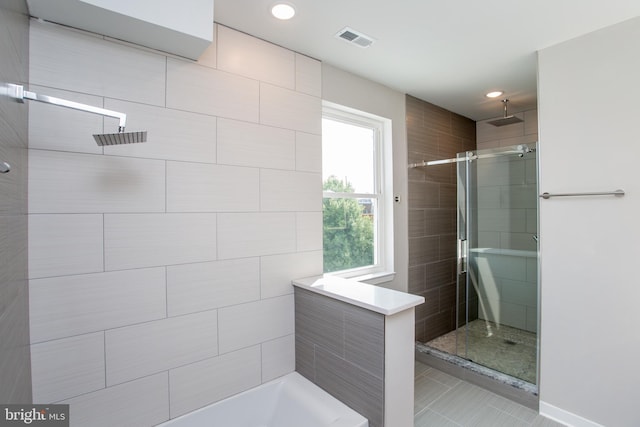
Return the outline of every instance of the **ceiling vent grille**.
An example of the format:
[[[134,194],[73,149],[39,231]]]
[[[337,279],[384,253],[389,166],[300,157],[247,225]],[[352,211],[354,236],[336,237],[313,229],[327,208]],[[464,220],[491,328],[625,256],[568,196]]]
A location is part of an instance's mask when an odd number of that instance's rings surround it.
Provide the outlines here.
[[[348,27],[347,26],[334,35],[338,38],[362,48],[366,48],[373,44],[374,39],[362,33],[352,29]]]

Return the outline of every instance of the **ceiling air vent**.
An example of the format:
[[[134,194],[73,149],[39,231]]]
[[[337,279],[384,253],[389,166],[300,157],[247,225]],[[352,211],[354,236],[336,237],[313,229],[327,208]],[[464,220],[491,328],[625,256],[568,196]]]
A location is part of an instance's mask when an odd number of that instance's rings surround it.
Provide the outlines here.
[[[370,37],[360,32],[354,30],[348,27],[346,27],[340,31],[334,36],[348,42],[354,44],[359,47],[364,48],[368,47],[375,41]]]

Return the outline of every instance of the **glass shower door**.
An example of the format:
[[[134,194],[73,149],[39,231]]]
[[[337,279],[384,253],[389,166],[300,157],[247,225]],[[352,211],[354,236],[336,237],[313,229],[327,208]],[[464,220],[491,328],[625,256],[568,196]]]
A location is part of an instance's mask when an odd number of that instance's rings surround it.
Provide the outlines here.
[[[458,185],[458,240],[457,291],[458,303],[456,349],[457,355],[486,367],[535,384],[537,376],[537,303],[538,299],[537,280],[537,174],[535,144],[530,145],[459,153],[457,163]]]

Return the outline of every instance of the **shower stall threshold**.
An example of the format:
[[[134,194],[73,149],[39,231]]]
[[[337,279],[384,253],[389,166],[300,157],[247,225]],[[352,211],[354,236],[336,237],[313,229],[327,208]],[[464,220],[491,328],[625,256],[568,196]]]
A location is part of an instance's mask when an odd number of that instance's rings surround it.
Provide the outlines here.
[[[416,342],[415,353],[415,358],[419,361],[458,378],[479,386],[501,396],[537,411],[539,408],[538,389],[536,385],[527,382],[482,366],[460,357],[430,347],[420,342]]]

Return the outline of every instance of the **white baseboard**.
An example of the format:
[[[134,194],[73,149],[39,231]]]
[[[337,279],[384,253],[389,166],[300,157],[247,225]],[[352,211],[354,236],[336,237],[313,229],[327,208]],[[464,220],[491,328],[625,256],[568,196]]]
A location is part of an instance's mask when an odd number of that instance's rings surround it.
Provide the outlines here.
[[[560,408],[554,406],[540,400],[539,405],[539,414],[565,425],[573,427],[605,427],[600,424],[589,420]]]

